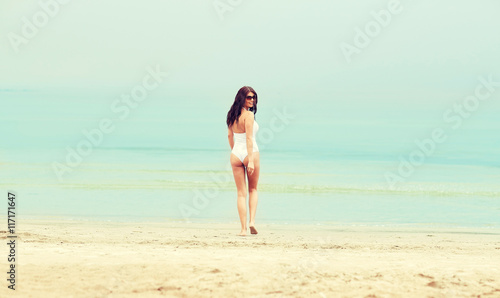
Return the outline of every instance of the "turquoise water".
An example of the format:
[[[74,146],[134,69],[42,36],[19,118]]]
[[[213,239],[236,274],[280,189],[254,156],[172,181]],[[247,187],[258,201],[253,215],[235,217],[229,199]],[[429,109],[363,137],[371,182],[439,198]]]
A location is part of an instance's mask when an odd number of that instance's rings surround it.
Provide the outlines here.
[[[262,152],[258,218],[262,222],[382,225],[431,225],[465,227],[500,227],[500,189],[498,185],[499,171],[498,167],[455,164],[428,164],[415,174],[412,181],[402,183],[392,190],[388,188],[383,174],[393,166],[393,162],[342,158],[338,160],[316,153],[312,159],[299,152]],[[20,216],[30,217],[51,216],[76,219],[134,220],[237,221],[235,189],[231,171],[227,167],[228,150],[202,151],[147,149],[116,149],[96,149],[89,159],[59,181],[48,163],[30,160],[38,152],[27,150],[3,155],[8,161],[2,165],[2,188],[16,191],[18,195]]]
[[[294,101],[284,104],[266,102],[263,98],[256,118],[261,128],[257,139],[261,153],[261,170],[257,219],[262,222],[335,224],[340,225],[416,225],[500,228],[500,197],[499,122],[493,101],[483,106],[456,128],[443,118],[443,112],[453,106],[453,101],[422,105],[366,101],[361,107],[355,102],[346,102],[327,110],[320,106],[303,109]],[[6,140],[0,147],[0,183],[5,192],[12,190],[18,194],[18,211],[20,217],[37,217],[52,216],[77,219],[214,221],[239,222],[236,207],[236,190],[229,164],[229,149],[224,121],[228,103],[215,104],[201,111],[192,109],[189,102],[177,101],[173,109],[168,102],[153,98],[135,111],[128,119],[120,120],[108,109],[112,98],[75,96],[69,102],[64,94],[24,93],[7,93],[8,112],[0,116],[0,131]],[[105,135],[79,163],[58,177],[53,168],[55,162],[63,165],[67,163],[68,149],[74,150],[86,139],[81,129],[94,130],[102,118],[114,120],[115,130]],[[440,142],[429,143],[436,129],[441,129]],[[2,215],[6,213],[6,204],[1,204]]]

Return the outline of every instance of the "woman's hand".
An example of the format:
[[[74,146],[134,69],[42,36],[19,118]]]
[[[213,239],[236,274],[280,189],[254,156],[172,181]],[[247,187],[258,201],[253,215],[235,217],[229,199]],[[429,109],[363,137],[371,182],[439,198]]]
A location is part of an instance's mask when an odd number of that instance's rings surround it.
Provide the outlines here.
[[[254,171],[254,163],[255,162],[252,161],[248,162],[247,169],[247,171],[248,175],[252,175]]]

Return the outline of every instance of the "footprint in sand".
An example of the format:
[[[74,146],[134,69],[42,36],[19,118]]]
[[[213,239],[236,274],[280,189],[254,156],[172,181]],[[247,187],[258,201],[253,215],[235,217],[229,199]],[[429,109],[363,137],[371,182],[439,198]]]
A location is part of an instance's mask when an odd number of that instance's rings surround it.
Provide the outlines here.
[[[435,288],[443,288],[443,287],[439,285],[436,281],[431,281],[433,282],[429,282],[427,285],[427,286]]]

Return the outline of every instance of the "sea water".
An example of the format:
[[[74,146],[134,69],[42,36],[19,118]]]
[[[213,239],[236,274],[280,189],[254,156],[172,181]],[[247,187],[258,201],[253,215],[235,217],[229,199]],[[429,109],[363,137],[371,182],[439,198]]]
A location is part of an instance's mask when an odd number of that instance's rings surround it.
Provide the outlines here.
[[[438,225],[464,227],[500,227],[499,168],[476,165],[442,163],[428,165],[410,182],[402,182],[393,189],[389,188],[383,175],[393,166],[392,162],[380,160],[343,159],[338,160],[321,156],[316,152],[313,159],[303,152],[261,152],[261,170],[259,182],[259,199],[257,219],[262,222],[385,225]],[[67,218],[94,218],[110,220],[185,220],[190,221],[205,220],[225,222],[238,220],[236,206],[236,189],[228,161],[229,150],[211,151],[170,150],[155,148],[115,148],[94,150],[92,160],[80,165],[59,181],[49,162],[29,161],[35,152],[29,150],[19,151],[10,155],[5,154],[2,166],[2,187],[17,192],[19,216],[36,217],[53,216]]]
[[[334,110],[332,116],[321,109],[300,110],[292,105],[288,107],[267,105],[263,103],[256,117],[261,129],[258,136],[261,166],[257,218],[258,222],[346,225],[389,225],[500,228],[500,173],[498,121],[494,111],[482,110],[456,128],[441,115],[449,106],[409,107],[374,106],[361,110],[347,104]],[[52,217],[70,219],[125,221],[197,221],[238,222],[235,184],[229,161],[230,152],[225,124],[226,107],[200,112],[181,105],[174,112],[166,108],[166,117],[155,112],[160,108],[154,105],[146,106],[133,117],[122,122],[114,121],[115,131],[109,134],[75,165],[68,165],[68,154],[86,139],[81,129],[91,131],[98,126],[99,120],[114,116],[100,103],[89,104],[84,100],[68,103],[52,98],[50,109],[46,109],[47,102],[35,100],[33,96],[11,94],[10,114],[3,114],[1,131],[4,138],[0,151],[0,182],[7,198],[7,191],[17,192],[19,218]],[[433,138],[435,129],[441,130],[440,138]],[[6,215],[6,202],[0,207]],[[44,109],[46,116],[41,117],[40,109]],[[62,173],[55,168],[67,167]]]

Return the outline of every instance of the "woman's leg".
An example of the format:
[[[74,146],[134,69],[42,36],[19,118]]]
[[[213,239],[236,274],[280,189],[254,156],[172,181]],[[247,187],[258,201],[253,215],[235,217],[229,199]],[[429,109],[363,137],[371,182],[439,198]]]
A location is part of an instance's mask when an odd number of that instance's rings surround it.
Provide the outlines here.
[[[246,203],[246,198],[247,194],[246,190],[245,171],[244,167],[240,160],[233,154],[231,154],[230,161],[237,189],[237,206],[240,219],[241,223],[241,231],[239,235],[243,236],[246,235],[247,226],[246,225],[247,216]]]
[[[255,218],[258,199],[257,185],[258,183],[260,171],[260,159],[259,152],[253,152],[254,162],[254,171],[252,175],[248,175],[247,172],[248,180],[249,204],[250,216],[249,227],[255,227]],[[248,165],[248,157],[244,161]]]

